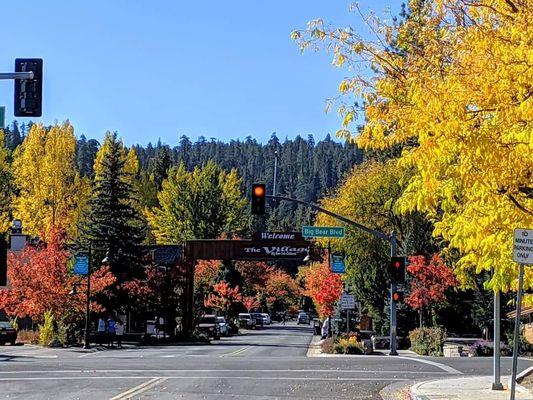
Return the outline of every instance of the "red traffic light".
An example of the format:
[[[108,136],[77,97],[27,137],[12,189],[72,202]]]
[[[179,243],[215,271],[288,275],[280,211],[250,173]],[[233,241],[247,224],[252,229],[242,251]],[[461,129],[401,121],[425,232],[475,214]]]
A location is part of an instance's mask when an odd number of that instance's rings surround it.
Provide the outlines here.
[[[260,197],[264,196],[265,192],[265,187],[261,185],[257,185],[256,187],[255,185],[253,192],[254,196],[259,197]]]
[[[252,214],[257,215],[264,215],[265,211],[266,189],[264,184],[253,184],[252,187],[251,211]]]
[[[406,258],[402,256],[393,256],[390,261],[389,272],[391,279],[393,283],[403,283],[405,280]]]

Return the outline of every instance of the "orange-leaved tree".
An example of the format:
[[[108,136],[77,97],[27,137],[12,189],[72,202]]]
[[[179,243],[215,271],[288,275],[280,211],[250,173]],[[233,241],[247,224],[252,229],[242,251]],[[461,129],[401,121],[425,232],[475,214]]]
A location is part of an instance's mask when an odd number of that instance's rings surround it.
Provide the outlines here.
[[[459,282],[450,268],[447,267],[442,259],[438,254],[434,254],[428,261],[423,255],[409,257],[410,263],[406,270],[413,276],[411,283],[411,293],[404,301],[419,313],[420,321],[420,327],[423,327],[423,318],[425,310],[430,310],[433,306],[446,301],[446,290],[451,287],[457,286]]]
[[[242,295],[238,286],[232,288],[226,281],[221,281],[213,286],[214,292],[208,296],[204,302],[205,307],[212,309],[226,316],[232,316],[238,312],[238,308],[242,300]]]
[[[67,269],[67,261],[71,255],[65,245],[65,233],[54,228],[50,232],[48,242],[33,246],[27,246],[20,255],[10,254],[8,261],[8,277],[10,285],[8,289],[0,290],[0,309],[4,309],[8,315],[22,317],[29,316],[37,322],[42,322],[45,311],[50,311],[57,321],[75,317],[83,313],[85,305],[85,291],[81,290],[75,295],[69,294],[75,283],[80,282],[80,277],[72,275]],[[91,277],[91,294],[100,293],[115,282],[113,275],[109,272],[107,266],[95,269]],[[99,312],[100,306],[96,303],[91,301],[91,309]]]
[[[260,303],[256,297],[250,296],[244,296],[242,302],[242,303],[247,311],[249,312],[256,308],[260,307]]]
[[[343,288],[341,276],[332,272],[327,264],[323,263],[315,263],[310,266],[302,270],[305,287],[305,294],[312,299],[318,312],[321,317],[330,316],[333,314],[335,303],[339,300]]]

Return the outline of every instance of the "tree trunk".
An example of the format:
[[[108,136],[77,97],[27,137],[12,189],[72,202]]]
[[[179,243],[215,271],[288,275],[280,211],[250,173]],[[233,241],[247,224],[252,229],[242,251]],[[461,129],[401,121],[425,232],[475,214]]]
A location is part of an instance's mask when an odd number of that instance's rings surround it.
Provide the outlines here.
[[[423,308],[420,308],[419,313],[419,322],[420,326],[418,327],[422,328],[423,326]]]

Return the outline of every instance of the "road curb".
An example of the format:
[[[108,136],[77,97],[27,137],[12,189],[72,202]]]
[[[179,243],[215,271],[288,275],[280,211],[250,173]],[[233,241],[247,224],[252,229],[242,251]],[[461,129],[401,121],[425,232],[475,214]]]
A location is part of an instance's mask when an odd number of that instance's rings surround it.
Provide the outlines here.
[[[383,400],[397,400],[400,398],[406,398],[398,396],[403,393],[408,394],[410,393],[410,389],[412,385],[416,384],[417,381],[413,380],[397,382],[391,384],[384,387],[379,393],[379,394]]]
[[[321,353],[320,343],[322,339],[320,338],[322,337],[314,335],[309,343],[307,352],[306,357],[321,357],[325,356],[325,355]]]
[[[422,385],[438,381],[443,379],[433,379],[429,380],[421,381],[412,385],[409,391],[409,395],[411,400],[430,400],[430,398],[423,394],[419,389]],[[517,383],[516,388],[517,392],[520,392],[526,394],[530,393],[525,387]],[[509,388],[510,386],[510,381],[511,377],[508,377]],[[533,367],[531,367],[527,369],[529,370],[533,371]],[[475,378],[480,376],[473,376],[469,378]],[[521,373],[527,372],[526,370]],[[458,379],[458,378],[451,378],[454,379]],[[464,378],[459,379],[464,379]]]

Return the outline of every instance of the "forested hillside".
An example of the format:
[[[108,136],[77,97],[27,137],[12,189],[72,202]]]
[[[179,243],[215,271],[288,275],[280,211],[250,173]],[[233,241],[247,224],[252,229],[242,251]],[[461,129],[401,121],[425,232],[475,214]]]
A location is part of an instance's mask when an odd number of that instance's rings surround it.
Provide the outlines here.
[[[193,143],[186,135],[181,136],[178,142],[166,144],[159,142],[154,145],[150,143],[146,146],[137,145],[133,146],[139,160],[139,189],[145,205],[154,206],[156,193],[167,174],[168,168],[183,163],[188,171],[211,160],[226,170],[235,168],[243,179],[242,192],[247,194],[252,182],[263,182],[272,190],[275,154],[277,151],[278,161],[277,193],[287,195],[314,202],[339,185],[346,173],[350,171],[356,163],[362,163],[362,152],[353,144],[340,143],[332,140],[329,135],[323,140],[316,143],[311,134],[305,139],[299,136],[293,139],[280,141],[274,132],[267,144],[261,144],[251,137],[247,137],[243,140],[233,140],[228,143],[202,137]],[[286,203],[274,205],[274,210],[268,213],[267,228],[282,230],[298,229],[303,224],[311,223],[311,214],[301,207]],[[76,163],[81,176],[92,176],[95,156],[100,146],[99,141],[81,136],[77,139],[76,154]],[[13,151],[23,140],[31,124],[20,124],[16,121],[5,129],[6,139],[6,147]],[[149,188],[148,181],[151,175],[157,188]]]

